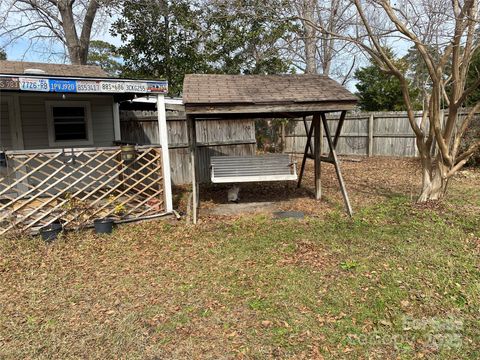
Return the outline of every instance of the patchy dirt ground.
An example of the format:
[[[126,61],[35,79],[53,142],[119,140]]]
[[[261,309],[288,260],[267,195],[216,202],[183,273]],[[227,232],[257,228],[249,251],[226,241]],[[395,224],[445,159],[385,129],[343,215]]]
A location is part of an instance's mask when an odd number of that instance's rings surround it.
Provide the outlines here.
[[[202,185],[200,189],[201,203],[199,221],[206,221],[217,218],[235,218],[247,214],[259,213],[270,214],[276,211],[300,211],[311,217],[323,217],[334,211],[344,212],[344,205],[335,171],[334,166],[326,163],[322,163],[322,201],[317,201],[314,197],[313,161],[308,159],[301,188],[297,188],[296,182],[268,182],[240,184],[239,204],[232,204],[227,201],[227,194],[230,184],[214,184]],[[354,212],[359,209],[398,196],[403,196],[414,202],[420,190],[421,180],[421,168],[418,159],[377,157],[368,158],[360,157],[343,157],[341,161],[341,168],[349,196]],[[449,193],[454,195],[452,199],[461,192],[475,191],[480,183],[480,170],[476,168],[465,168],[450,180]],[[189,190],[185,188],[177,189],[177,197],[176,208],[186,214],[188,201]],[[479,208],[477,204],[471,204],[461,196],[462,201],[455,203],[457,207],[468,212],[476,212]],[[433,206],[437,208],[441,207],[443,203],[417,205],[421,208]],[[301,158],[297,158],[298,163],[301,164]]]
[[[375,157],[365,158],[343,157],[341,167],[353,209],[374,203],[396,195],[406,195],[414,199],[419,190],[420,182],[420,167],[417,159]],[[308,160],[301,188],[297,188],[296,182],[271,182],[240,184],[240,203],[269,203],[274,202],[276,207],[266,206],[264,212],[270,212],[274,210],[291,210],[302,211],[311,216],[321,216],[333,210],[343,209],[343,201],[333,165],[325,163],[322,164],[322,198],[321,202],[314,200],[314,193],[313,160]],[[211,209],[227,203],[227,192],[230,185],[203,185],[200,190],[201,202],[200,217],[209,218],[212,213]],[[177,207],[182,211],[186,212],[187,204],[187,198],[183,196]],[[234,204],[226,212],[225,216],[232,216]],[[262,208],[258,206],[251,211],[262,212]],[[177,192],[185,192],[186,188],[180,188]],[[213,211],[216,217],[220,211]],[[238,213],[241,215],[243,208]],[[297,163],[301,163],[300,157]]]

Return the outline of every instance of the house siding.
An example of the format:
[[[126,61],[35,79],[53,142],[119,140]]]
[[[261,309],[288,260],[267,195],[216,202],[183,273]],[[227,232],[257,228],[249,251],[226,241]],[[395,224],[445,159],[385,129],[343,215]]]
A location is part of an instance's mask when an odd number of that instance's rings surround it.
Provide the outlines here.
[[[24,144],[24,148],[28,150],[50,148],[49,144],[46,107],[45,101],[62,101],[61,95],[55,94],[42,95],[28,95],[20,96],[20,104]],[[113,110],[112,112],[113,97],[106,95],[79,96],[72,94],[67,94],[68,101],[90,101],[93,133],[93,147],[112,146],[114,139]]]
[[[11,129],[10,127],[9,104],[6,99],[1,98],[0,101],[0,150],[8,150],[12,149]]]

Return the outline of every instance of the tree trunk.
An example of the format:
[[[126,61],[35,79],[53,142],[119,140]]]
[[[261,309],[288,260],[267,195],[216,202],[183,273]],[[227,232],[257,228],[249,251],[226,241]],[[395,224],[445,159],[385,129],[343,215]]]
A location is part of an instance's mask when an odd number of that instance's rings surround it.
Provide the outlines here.
[[[304,16],[306,20],[304,24],[305,29],[304,30],[305,38],[304,36],[305,52],[305,62],[306,64],[305,73],[310,74],[317,74],[316,49],[317,49],[316,44],[316,29],[310,24],[314,23],[314,1],[311,0],[306,3],[306,7]]]
[[[69,57],[71,64],[76,65],[84,65],[87,63],[88,55],[88,50],[81,47],[77,45],[72,45],[74,46],[67,46]]]
[[[316,46],[315,42],[316,42],[314,31],[309,24],[306,27],[305,48],[305,52],[306,64],[305,73],[310,74],[317,74],[316,59]]]
[[[417,200],[418,203],[441,200],[444,196],[447,190],[448,180],[444,177],[447,172],[447,168],[443,163],[440,156],[432,156],[429,154],[423,154],[421,162],[422,168],[422,187],[421,192]]]
[[[58,1],[58,7],[62,20],[61,22],[64,34],[64,42],[67,47],[69,57],[72,64],[77,65],[83,65],[87,63],[90,40],[93,23],[100,3],[96,0],[91,0],[88,4],[81,31],[81,36],[79,37],[77,32],[76,21],[73,8],[74,1]]]

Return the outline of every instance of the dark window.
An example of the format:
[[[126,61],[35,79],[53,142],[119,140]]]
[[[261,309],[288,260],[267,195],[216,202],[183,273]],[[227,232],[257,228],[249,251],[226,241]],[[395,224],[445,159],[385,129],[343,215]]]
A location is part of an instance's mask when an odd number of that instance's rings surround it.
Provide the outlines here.
[[[54,131],[55,135],[55,141],[80,140],[88,140],[86,112],[84,107],[56,107],[52,107]]]

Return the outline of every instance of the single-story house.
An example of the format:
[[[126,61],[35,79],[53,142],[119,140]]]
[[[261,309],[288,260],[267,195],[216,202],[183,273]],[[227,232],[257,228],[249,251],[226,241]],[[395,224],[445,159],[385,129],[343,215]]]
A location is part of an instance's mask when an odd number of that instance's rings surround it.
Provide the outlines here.
[[[167,85],[165,81],[152,82],[143,82],[119,79],[111,79],[99,66],[87,65],[49,64],[13,61],[0,61],[0,112],[1,129],[0,148],[7,150],[17,150],[97,146],[112,146],[115,141],[121,140],[118,121],[118,107],[120,102],[148,93],[166,93]]]
[[[14,61],[0,61],[0,222],[9,222],[29,228],[50,223],[62,215],[62,211],[73,196],[76,200],[93,204],[98,214],[111,215],[104,209],[111,207],[106,200],[116,196],[116,208],[127,208],[134,203],[130,215],[140,217],[152,214],[148,207],[172,212],[169,164],[164,97],[168,89],[168,82],[159,80],[134,80],[109,77],[100,67],[89,65],[50,64]],[[157,99],[160,145],[123,149],[118,145],[121,141],[119,109],[121,103],[141,96],[148,96]],[[157,197],[162,196],[161,207],[152,197]],[[146,201],[135,196],[149,194]],[[43,215],[39,218],[34,216],[35,209]]]

